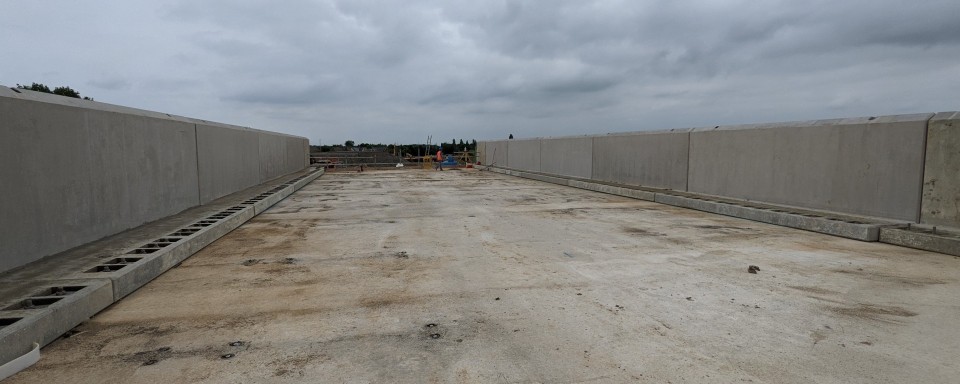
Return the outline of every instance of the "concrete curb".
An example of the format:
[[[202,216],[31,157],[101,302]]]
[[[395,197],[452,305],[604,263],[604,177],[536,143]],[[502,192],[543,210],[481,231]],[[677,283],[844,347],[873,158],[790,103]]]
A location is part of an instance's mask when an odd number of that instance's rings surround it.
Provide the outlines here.
[[[13,286],[14,291],[33,291],[29,295],[2,302],[0,309],[0,365],[30,351],[34,342],[45,346],[82,322],[141,287],[202,249],[324,174],[324,169],[315,169],[239,203],[220,208],[215,212],[199,216],[193,223],[168,231],[167,234],[141,245],[112,251],[83,264],[76,265],[81,269],[68,273],[35,276],[27,280],[16,280],[3,283]]]
[[[828,212],[813,211],[769,204],[752,204],[748,202],[740,202],[687,192],[668,192],[664,190],[655,190],[625,187],[562,177],[514,170],[490,166],[489,171],[567,186],[685,208],[810,231],[870,242],[880,241],[881,227],[888,226],[906,225],[904,223],[883,221],[879,222],[872,219],[839,215]]]
[[[942,253],[955,256],[960,256],[960,235],[945,233],[933,233],[933,231],[913,228],[909,229],[903,227],[899,228],[889,227],[891,228],[882,228],[880,232],[880,241],[886,243],[917,249]]]
[[[802,213],[790,210],[786,207],[758,207],[741,205],[710,200],[698,197],[688,197],[664,194],[657,194],[655,202],[717,214],[745,219],[842,237],[869,242],[878,241],[881,224],[863,222],[847,218],[820,215],[815,213]]]

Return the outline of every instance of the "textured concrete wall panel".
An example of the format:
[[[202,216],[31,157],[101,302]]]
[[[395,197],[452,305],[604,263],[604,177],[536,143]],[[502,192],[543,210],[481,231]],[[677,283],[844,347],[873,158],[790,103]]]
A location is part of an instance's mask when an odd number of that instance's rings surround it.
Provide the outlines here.
[[[492,141],[486,142],[485,149],[485,165],[493,165],[501,167],[508,167],[508,146],[509,142],[505,140],[501,141]]]
[[[858,118],[699,129],[691,133],[690,152],[689,191],[695,192],[840,212],[914,221],[919,216],[920,192],[926,124],[932,113],[864,118]]]
[[[259,183],[261,176],[266,175],[271,179],[303,168],[306,161],[306,139],[148,111],[28,91],[16,91],[0,86],[0,178],[0,273],[39,259],[170,215]],[[268,156],[261,157],[260,153],[265,147]],[[285,145],[295,141],[302,145]]]
[[[507,149],[507,167],[520,170],[538,172],[540,171],[540,139],[526,139],[524,140],[510,140]]]
[[[239,190],[260,184],[259,133],[248,129],[239,129],[207,124],[197,124],[198,162],[201,205]]]
[[[0,193],[0,244],[0,272],[198,205],[195,135],[193,124],[150,117],[79,108],[71,105],[39,102],[0,95]]]
[[[685,191],[687,187],[687,177],[689,138],[689,130],[646,132],[627,134],[618,134],[595,137],[593,143],[593,178],[597,180],[637,186]]]
[[[283,137],[274,135],[264,132],[259,132],[259,139],[260,175],[260,182],[262,183],[283,175],[286,161],[286,142]]]
[[[960,112],[937,113],[930,121],[928,129],[926,149],[926,156],[922,194],[921,223],[951,227],[960,229]]]
[[[592,177],[593,151],[593,137],[574,137],[572,138],[552,138],[542,139],[540,151],[541,161],[541,171],[545,173],[588,179]]]

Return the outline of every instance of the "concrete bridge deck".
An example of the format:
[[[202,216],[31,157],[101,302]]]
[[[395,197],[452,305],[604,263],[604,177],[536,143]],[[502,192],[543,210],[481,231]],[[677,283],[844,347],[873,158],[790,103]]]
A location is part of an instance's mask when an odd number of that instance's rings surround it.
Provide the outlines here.
[[[955,382],[960,370],[955,361],[960,352],[960,258],[884,244],[847,239],[474,170],[438,172],[407,170],[325,175],[217,241],[44,349],[40,363],[8,379],[10,383],[343,382],[571,383],[578,382],[754,382],[799,383]],[[748,264],[759,266],[759,274],[747,273]]]

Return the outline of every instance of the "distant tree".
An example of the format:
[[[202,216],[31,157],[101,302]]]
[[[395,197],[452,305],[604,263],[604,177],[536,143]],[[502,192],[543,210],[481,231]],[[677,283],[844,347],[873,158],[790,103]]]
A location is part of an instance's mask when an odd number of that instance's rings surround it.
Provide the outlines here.
[[[33,83],[29,86],[17,84],[17,88],[40,92],[45,93],[53,94],[75,98],[81,98],[85,100],[89,100],[93,101],[95,99],[88,97],[82,97],[78,91],[74,90],[68,86],[63,86],[54,88],[51,92],[50,88],[43,84],[37,83]]]
[[[58,95],[76,98],[80,98],[80,93],[67,86],[62,86],[54,88],[53,93]]]
[[[514,139],[514,138],[513,134],[510,134],[508,139]]]
[[[352,140],[347,140],[344,145],[344,146],[348,148],[352,148],[355,144],[356,143]]]
[[[464,142],[461,138],[459,141],[458,147],[462,147],[461,148],[464,146]]]
[[[26,86],[18,84],[16,86],[17,88],[22,89],[30,90],[39,92],[48,93],[53,93],[46,85],[37,83],[32,83],[31,86]]]

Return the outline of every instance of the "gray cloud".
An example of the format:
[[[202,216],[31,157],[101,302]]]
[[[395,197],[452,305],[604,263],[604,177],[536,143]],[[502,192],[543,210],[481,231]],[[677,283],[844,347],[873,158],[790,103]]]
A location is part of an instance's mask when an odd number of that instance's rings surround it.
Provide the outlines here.
[[[130,1],[117,5],[78,4],[65,0],[42,2],[15,0],[0,3],[0,50],[17,53],[0,64],[0,83],[34,82],[91,86],[81,92],[98,100],[236,124],[283,131],[329,141],[417,141],[429,134],[469,138],[574,134],[957,109],[952,103],[960,60],[960,25],[952,19],[960,10],[957,1],[904,2],[891,0],[803,1],[530,0],[452,1],[293,0],[289,1]],[[42,25],[24,20],[49,20]]]

